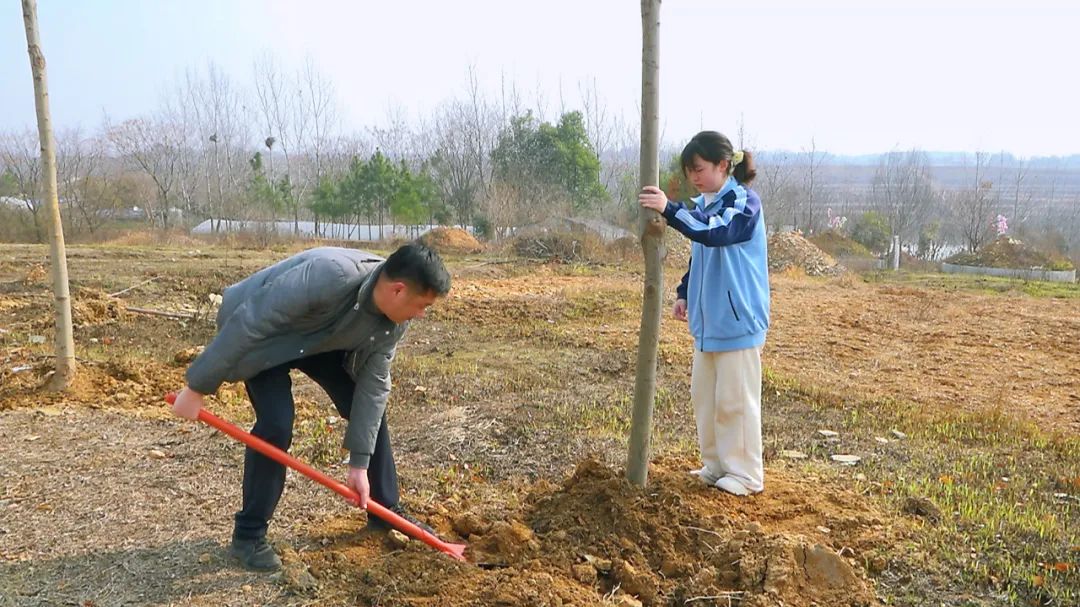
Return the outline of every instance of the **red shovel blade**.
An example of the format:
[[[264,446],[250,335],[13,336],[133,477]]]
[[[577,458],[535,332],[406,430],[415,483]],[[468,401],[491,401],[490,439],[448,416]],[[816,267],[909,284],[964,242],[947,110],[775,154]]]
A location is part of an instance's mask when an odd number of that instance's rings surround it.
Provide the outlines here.
[[[359,507],[360,496],[356,491],[308,465],[275,446],[221,419],[202,408],[197,419],[211,426],[270,458],[303,474],[339,494],[352,504]],[[447,543],[374,501],[368,499],[367,511],[383,520],[399,531],[424,543],[460,561],[465,561],[464,552],[466,545]],[[176,393],[168,393],[164,399],[170,404],[175,403]]]

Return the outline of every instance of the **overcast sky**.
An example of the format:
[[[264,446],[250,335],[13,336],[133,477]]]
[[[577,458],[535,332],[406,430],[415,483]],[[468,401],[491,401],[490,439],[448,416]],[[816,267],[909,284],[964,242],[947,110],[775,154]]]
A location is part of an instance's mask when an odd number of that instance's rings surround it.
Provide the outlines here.
[[[845,155],[914,147],[939,151],[1009,151],[1024,156],[1080,153],[1080,2],[965,0],[782,1],[665,0],[661,14],[661,114],[666,141],[679,145],[703,127],[734,133],[741,115],[753,148],[805,149],[813,137],[818,148]],[[463,94],[466,71],[472,64],[489,92],[496,93],[502,76],[517,82],[527,105],[535,104],[537,89],[556,111],[560,94],[568,107],[578,106],[578,83],[594,81],[609,109],[635,119],[640,96],[640,5],[636,0],[414,0],[408,1],[330,0],[39,0],[40,27],[49,70],[54,124],[95,128],[105,114],[118,121],[154,109],[163,91],[186,68],[201,67],[211,60],[244,85],[251,83],[253,59],[269,50],[287,65],[298,66],[308,57],[333,81],[349,129],[381,123],[393,105],[420,116],[445,99]],[[33,96],[19,1],[0,4],[0,131],[34,126]]]

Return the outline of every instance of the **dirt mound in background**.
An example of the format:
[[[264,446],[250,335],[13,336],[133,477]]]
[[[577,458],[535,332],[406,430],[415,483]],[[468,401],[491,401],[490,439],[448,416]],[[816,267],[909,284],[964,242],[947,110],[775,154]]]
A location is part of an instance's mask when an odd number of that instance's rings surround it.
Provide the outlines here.
[[[104,246],[143,247],[176,246],[181,247],[206,247],[209,242],[190,236],[187,232],[179,230],[172,230],[165,232],[158,230],[135,230],[123,233],[104,242]]]
[[[835,230],[830,229],[817,233],[808,240],[827,254],[835,258],[845,256],[872,258],[876,257],[870,250],[860,243]]]
[[[1071,262],[1063,259],[1054,259],[1038,251],[1019,240],[1002,235],[992,242],[982,247],[976,253],[964,252],[952,256],[946,261],[952,264],[985,267],[993,267],[1015,269],[1038,269],[1061,270],[1067,271],[1073,269]]]
[[[586,261],[598,257],[603,248],[603,244],[599,237],[588,234],[554,233],[542,233],[534,235],[517,236],[510,241],[510,246],[515,254],[523,258],[532,259],[571,261]]]
[[[796,502],[780,504],[767,494],[747,500],[728,496],[700,483],[682,470],[683,462],[655,465],[646,491],[629,484],[622,476],[594,460],[584,460],[560,487],[542,480],[531,488],[521,507],[494,521],[467,510],[453,514],[440,507],[429,519],[446,537],[462,536],[469,545],[466,555],[475,566],[454,562],[413,541],[402,552],[374,559],[370,549],[359,549],[344,542],[327,550],[316,550],[308,557],[316,577],[336,580],[344,575],[364,581],[355,586],[359,601],[372,604],[521,605],[600,604],[607,598],[614,604],[681,605],[693,597],[728,597],[742,605],[764,606],[782,603],[791,607],[818,605],[874,605],[874,594],[863,573],[833,548],[790,530],[769,530],[758,522],[747,523],[740,507],[763,514],[783,509],[776,519],[790,522],[791,507],[813,514],[814,508]],[[873,532],[874,516],[860,509],[843,513],[855,518],[846,526],[850,536],[836,539],[847,545],[866,545],[859,535]],[[778,497],[785,501],[794,497],[779,483]]]
[[[438,227],[430,230],[420,237],[421,242],[441,253],[476,253],[483,250],[483,245],[465,230],[458,228],[448,228]]]
[[[768,259],[770,272],[782,272],[793,268],[804,272],[810,276],[827,276],[843,274],[844,268],[836,260],[799,234],[795,232],[784,232],[771,235],[768,242]]]

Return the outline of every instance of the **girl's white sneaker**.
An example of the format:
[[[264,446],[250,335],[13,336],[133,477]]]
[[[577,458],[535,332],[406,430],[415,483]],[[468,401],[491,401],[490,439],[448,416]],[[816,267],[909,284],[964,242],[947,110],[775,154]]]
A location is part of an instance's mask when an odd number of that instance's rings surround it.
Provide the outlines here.
[[[721,477],[716,475],[706,467],[702,467],[701,469],[690,471],[690,474],[699,478],[703,482],[708,485],[715,485]]]
[[[751,491],[746,488],[739,480],[731,476],[725,476],[715,481],[714,486],[723,491],[739,496],[746,496],[751,495]]]

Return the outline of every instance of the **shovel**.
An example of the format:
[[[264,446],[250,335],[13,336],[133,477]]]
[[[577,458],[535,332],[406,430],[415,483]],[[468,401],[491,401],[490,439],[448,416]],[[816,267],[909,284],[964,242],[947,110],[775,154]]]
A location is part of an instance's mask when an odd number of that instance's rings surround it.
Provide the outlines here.
[[[355,506],[359,507],[360,496],[355,490],[341,483],[292,456],[275,446],[210,413],[202,408],[197,419],[232,437],[273,460],[299,472],[339,494]],[[367,504],[367,511],[381,519],[399,531],[430,546],[459,561],[465,561],[464,552],[466,545],[447,543],[383,506],[370,499]],[[164,398],[170,405],[175,402],[176,394],[170,393]]]

